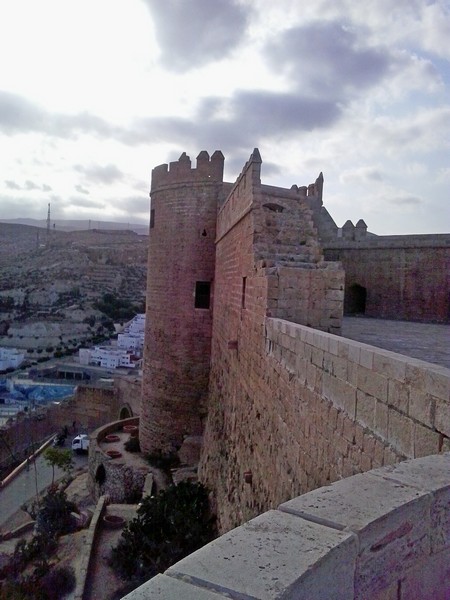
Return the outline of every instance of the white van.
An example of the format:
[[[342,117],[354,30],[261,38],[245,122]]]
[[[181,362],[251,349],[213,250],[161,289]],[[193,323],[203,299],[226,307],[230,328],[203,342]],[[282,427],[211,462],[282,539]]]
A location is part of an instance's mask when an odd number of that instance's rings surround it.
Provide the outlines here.
[[[77,452],[78,453],[87,452],[89,447],[89,436],[86,434],[78,434],[72,441],[71,447],[73,451]]]

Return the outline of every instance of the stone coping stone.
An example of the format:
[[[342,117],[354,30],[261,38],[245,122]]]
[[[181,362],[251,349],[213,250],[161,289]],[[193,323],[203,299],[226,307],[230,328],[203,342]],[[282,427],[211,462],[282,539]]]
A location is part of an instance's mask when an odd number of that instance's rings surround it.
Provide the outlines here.
[[[271,510],[220,537],[167,570],[166,574],[237,599],[246,600],[272,600],[276,598],[303,600],[330,600],[348,600],[353,599],[354,574],[357,551],[356,536],[350,533],[336,530],[275,510]]]
[[[410,461],[395,464],[371,471],[371,473],[378,476],[396,480],[406,485],[433,492],[450,490],[450,453],[444,453],[444,454],[428,456]]]
[[[117,515],[122,517],[126,520],[129,521],[133,519],[137,516],[137,512],[139,505],[137,504],[117,504],[111,503],[106,506],[106,514],[111,515]]]
[[[449,454],[429,457],[378,469],[342,480],[304,495],[282,504],[279,509],[326,525],[355,533],[358,537],[359,551],[355,575],[356,598],[368,598],[373,591],[381,590],[400,577],[402,572],[433,553],[439,551],[449,543],[450,531],[448,504],[450,499],[449,486]]]
[[[356,475],[333,483],[281,504],[278,509],[340,530],[347,530],[357,533],[365,532],[366,545],[375,543],[378,537],[383,536],[383,519],[392,512],[408,503],[422,504],[419,500],[428,498],[428,492],[391,480],[375,475],[371,472]]]
[[[409,510],[414,510],[414,504],[418,501],[425,506],[433,502],[434,494],[447,496],[450,489],[450,452],[440,455],[433,455],[384,467],[338,481],[298,497],[280,505],[279,509],[335,528],[350,530],[356,533],[364,532],[368,543],[372,542],[368,535],[371,527],[375,526],[380,535],[380,523],[387,515],[406,505]]]
[[[225,598],[229,598],[229,596],[224,596],[210,590],[198,587],[189,583],[161,574],[151,579],[151,600],[218,600]],[[124,596],[122,600],[147,600],[149,597],[149,592],[145,584],[144,584],[129,594]]]

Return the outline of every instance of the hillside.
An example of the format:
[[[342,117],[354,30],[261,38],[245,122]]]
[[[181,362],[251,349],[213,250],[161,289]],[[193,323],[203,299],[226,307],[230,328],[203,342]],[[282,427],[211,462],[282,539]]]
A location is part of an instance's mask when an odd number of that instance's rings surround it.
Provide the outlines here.
[[[94,229],[111,231],[126,230],[134,232],[140,235],[148,235],[148,224],[126,223],[111,221],[83,220],[73,220],[51,219],[51,227],[52,231],[61,231],[63,232]],[[47,226],[47,220],[45,219],[17,218],[15,219],[0,219],[0,223],[32,226],[46,230]]]
[[[145,294],[148,238],[129,230],[122,231],[92,230],[65,232],[52,230],[47,240],[47,230],[25,225],[0,223],[0,345],[27,349],[32,358],[37,351],[50,347],[63,351],[98,338],[111,330],[111,316],[99,311],[96,305],[107,292],[110,298],[121,299],[130,310],[142,311]]]

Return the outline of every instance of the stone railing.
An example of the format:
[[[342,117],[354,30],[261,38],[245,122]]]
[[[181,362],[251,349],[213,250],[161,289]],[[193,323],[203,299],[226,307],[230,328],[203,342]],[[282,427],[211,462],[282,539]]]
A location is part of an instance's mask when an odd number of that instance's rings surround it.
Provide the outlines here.
[[[142,492],[149,467],[143,466],[144,461],[138,461],[134,455],[126,456],[119,453],[117,458],[112,458],[101,446],[107,435],[116,433],[120,435],[124,426],[139,426],[139,417],[133,417],[123,420],[115,421],[99,428],[90,437],[90,441],[88,465],[89,473],[89,489],[96,500],[103,495],[107,495],[112,503],[128,503],[133,498],[137,498]]]
[[[408,461],[350,477],[291,500],[227,533],[186,558],[126,596],[126,600],[156,599],[213,600],[228,598],[239,600],[271,599],[296,600],[379,600],[390,598],[403,600],[415,598],[436,600],[448,598],[450,587],[450,453]]]
[[[416,458],[450,450],[450,369],[362,343],[332,335],[278,319],[266,319],[268,352],[280,365],[299,379],[301,385],[319,394],[355,422],[384,442],[401,458]]]
[[[107,499],[105,496],[101,496],[98,501],[91,522],[87,531],[83,532],[83,545],[81,551],[81,557],[77,569],[77,583],[73,595],[73,600],[83,600],[85,595],[86,583],[89,571],[94,544],[100,525],[100,520],[106,509]]]

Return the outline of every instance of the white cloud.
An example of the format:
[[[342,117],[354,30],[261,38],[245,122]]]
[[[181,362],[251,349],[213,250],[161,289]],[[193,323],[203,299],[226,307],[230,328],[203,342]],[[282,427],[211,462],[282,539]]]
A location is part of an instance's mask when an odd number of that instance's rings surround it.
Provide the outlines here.
[[[146,0],[66,0],[18,0],[0,5],[0,52],[9,59],[0,63],[0,150],[2,154],[1,215],[20,216],[20,210],[45,216],[48,201],[66,215],[81,211],[88,218],[148,219],[148,192],[151,169],[157,164],[177,159],[183,150],[195,157],[202,149],[224,151],[226,179],[233,180],[254,146],[259,146],[263,159],[263,181],[284,186],[309,184],[323,170],[325,177],[325,203],[338,222],[363,217],[372,231],[394,233],[448,229],[445,218],[434,218],[447,208],[448,158],[450,135],[449,9],[447,0],[366,0],[320,0],[301,4],[296,0],[195,0],[189,2]],[[385,216],[388,209],[393,214],[387,226]]]

